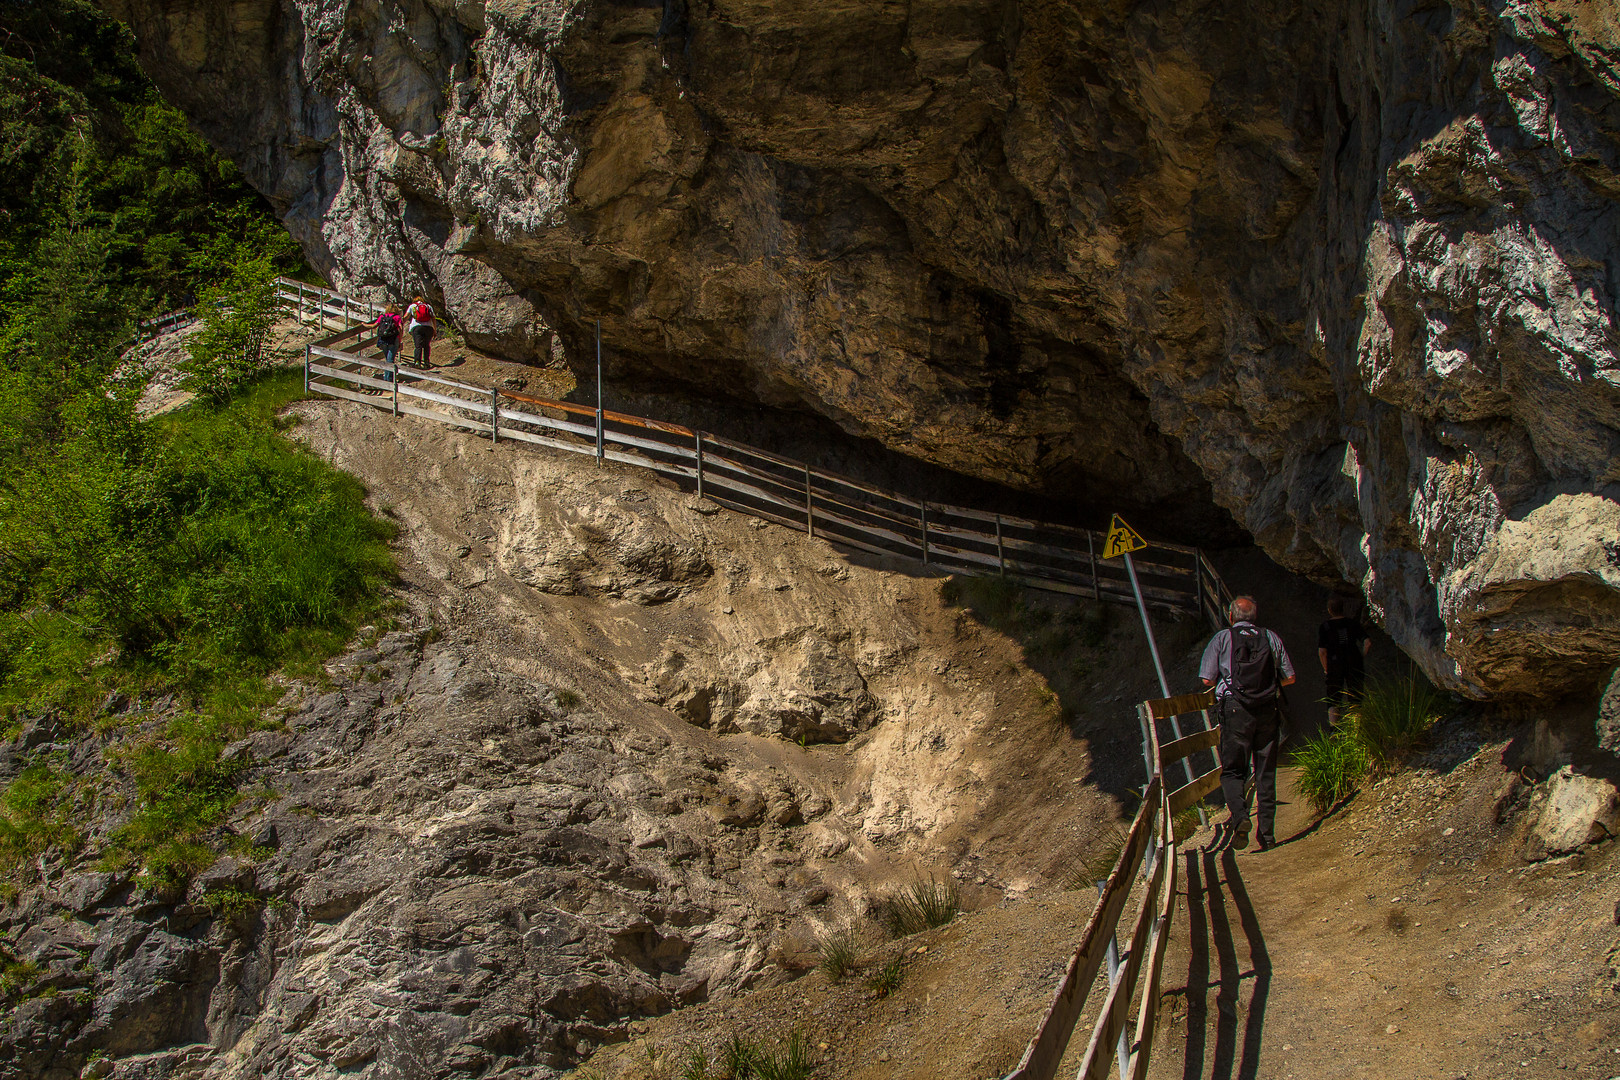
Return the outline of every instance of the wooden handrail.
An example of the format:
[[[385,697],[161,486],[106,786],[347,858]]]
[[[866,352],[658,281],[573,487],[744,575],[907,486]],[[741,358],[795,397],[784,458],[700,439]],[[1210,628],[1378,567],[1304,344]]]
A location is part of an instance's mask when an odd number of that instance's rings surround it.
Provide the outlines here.
[[[858,549],[916,558],[954,572],[991,573],[1037,588],[1117,603],[1135,603],[1122,562],[1097,558],[1102,536],[1090,530],[911,498],[762,449],[682,425],[603,409],[603,441],[626,449],[618,457],[683,480],[697,478],[705,492],[709,485],[730,490],[751,513],[762,513],[751,501],[782,509],[769,518],[814,534],[819,518],[826,518],[826,540]],[[1210,610],[1219,598],[1231,595],[1199,549],[1155,542],[1164,557],[1136,562],[1144,598],[1153,607],[1174,612],[1197,611],[1218,625],[1219,613]],[[309,353],[335,362],[309,380],[310,391],[324,394],[345,364],[385,370],[380,360],[336,347],[362,335],[371,322],[356,315],[376,311],[378,305],[347,299],[329,289],[282,279],[282,296],[323,319],[335,316],[352,324],[314,341]],[[489,415],[491,432],[520,431],[523,424],[551,427],[542,419],[500,409],[501,399],[594,420],[599,410],[577,403],[461,382],[400,367],[400,378],[435,383],[469,396],[458,408]],[[648,436],[640,439],[605,425],[635,428]],[[409,415],[431,417],[432,411],[413,408]],[[447,404],[454,399],[435,394],[430,400]],[[752,483],[727,478],[728,472],[748,478]],[[582,435],[571,427],[556,427],[556,431]],[[467,427],[460,417],[446,420]]]

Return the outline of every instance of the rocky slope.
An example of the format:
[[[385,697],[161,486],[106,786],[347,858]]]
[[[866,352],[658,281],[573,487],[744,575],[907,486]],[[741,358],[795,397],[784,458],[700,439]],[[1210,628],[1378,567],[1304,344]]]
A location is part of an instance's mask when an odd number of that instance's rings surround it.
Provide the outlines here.
[[[789,979],[815,963],[817,936],[854,922],[875,898],[931,874],[956,876],[973,907],[1060,881],[1117,827],[1116,793],[1141,777],[1129,702],[1150,693],[1150,673],[1108,659],[1140,652],[1140,629],[1125,621],[1095,637],[1098,689],[1062,723],[1058,701],[1010,640],[941,600],[939,579],[846,561],[823,543],[704,504],[636,469],[489,443],[354,404],[302,404],[301,438],[364,481],[402,528],[399,626],[377,628],[328,665],[324,680],[291,683],[268,728],[227,749],[244,795],[215,846],[229,852],[176,896],[142,887],[134,871],[99,869],[93,855],[117,819],[87,823],[83,854],[65,863],[41,861],[39,880],[0,906],[0,1075],[151,1077],[460,1076],[551,1077],[640,1016]],[[89,770],[111,746],[167,719],[170,703],[112,701],[96,732],[71,733],[40,720],[0,747],[0,783],[38,759]],[[1041,660],[1050,664],[1080,626],[1057,622]]]
[[[514,357],[584,359],[589,322],[600,315],[615,378],[681,380],[718,394],[814,411],[898,450],[982,477],[1143,513],[1193,534],[1217,527],[1211,495],[1285,567],[1360,584],[1389,632],[1443,683],[1477,696],[1590,694],[1620,657],[1620,381],[1614,330],[1620,8],[1610,0],[1334,0],[1328,3],[829,3],[566,0],[105,0],[134,27],[153,77],[272,199],[313,260],[339,287],[366,292],[427,290],[482,344]]]

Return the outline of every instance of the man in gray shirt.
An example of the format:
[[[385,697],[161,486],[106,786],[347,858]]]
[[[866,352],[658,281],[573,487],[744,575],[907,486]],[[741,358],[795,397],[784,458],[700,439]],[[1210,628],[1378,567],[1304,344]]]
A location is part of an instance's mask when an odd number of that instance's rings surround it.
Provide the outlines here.
[[[1295,682],[1295,671],[1279,636],[1254,625],[1258,607],[1252,597],[1240,596],[1233,601],[1228,614],[1233,626],[1216,633],[1203,654],[1199,674],[1205,686],[1215,688],[1221,730],[1221,785],[1228,809],[1233,849],[1241,850],[1249,845],[1250,823],[1245,786],[1252,775],[1257,779],[1258,844],[1261,851],[1275,845],[1276,782],[1275,775],[1282,719],[1281,688]]]

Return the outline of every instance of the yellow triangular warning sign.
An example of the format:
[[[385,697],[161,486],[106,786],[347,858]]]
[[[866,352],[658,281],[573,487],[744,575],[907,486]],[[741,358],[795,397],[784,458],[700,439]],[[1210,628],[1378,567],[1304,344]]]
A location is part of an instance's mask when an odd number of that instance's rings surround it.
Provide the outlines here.
[[[1111,559],[1145,548],[1147,544],[1118,514],[1112,516],[1103,554],[1104,559]]]

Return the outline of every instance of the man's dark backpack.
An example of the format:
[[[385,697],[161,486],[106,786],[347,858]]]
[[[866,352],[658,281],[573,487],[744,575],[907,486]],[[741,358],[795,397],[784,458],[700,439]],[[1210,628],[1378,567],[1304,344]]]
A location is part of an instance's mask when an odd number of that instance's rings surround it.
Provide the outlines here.
[[[393,345],[399,342],[399,322],[390,316],[382,319],[378,326],[377,335],[378,343],[386,345]]]
[[[1280,690],[1276,659],[1267,633],[1262,629],[1252,626],[1231,627],[1231,669],[1230,688],[1232,697],[1247,710],[1275,703]]]

